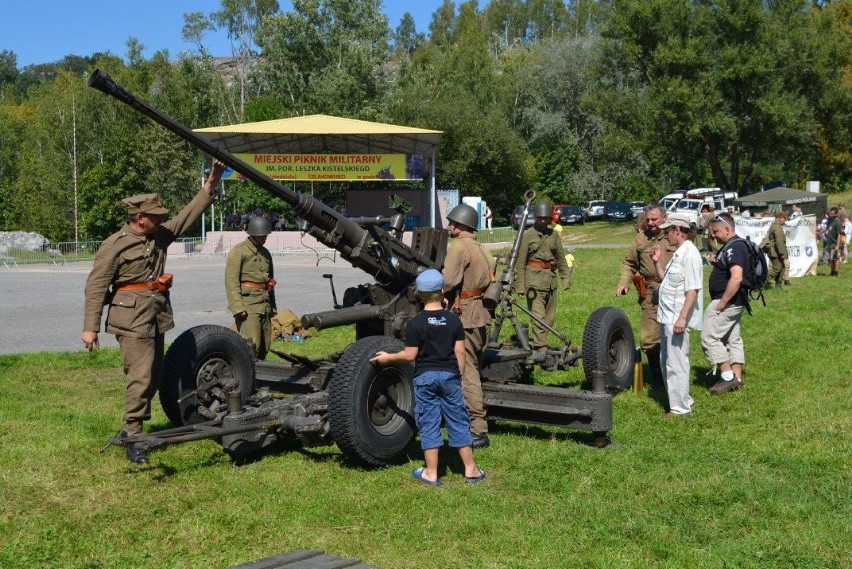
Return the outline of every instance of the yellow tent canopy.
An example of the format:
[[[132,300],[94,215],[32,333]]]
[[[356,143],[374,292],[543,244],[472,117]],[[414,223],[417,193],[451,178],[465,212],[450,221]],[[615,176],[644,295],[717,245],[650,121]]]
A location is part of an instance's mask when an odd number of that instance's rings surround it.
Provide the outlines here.
[[[232,153],[307,154],[345,154],[349,153],[368,154],[396,153],[410,155],[415,154],[422,155],[429,163],[430,174],[428,200],[423,209],[429,212],[430,225],[434,227],[436,223],[435,213],[436,205],[435,164],[442,131],[425,129],[317,114],[313,115],[213,127],[193,129],[209,141],[220,145]]]
[[[300,153],[389,153],[420,154],[432,159],[439,145],[442,132],[438,131],[317,114],[306,116],[196,129],[195,130],[210,141],[219,143],[233,153],[277,153],[281,154]]]

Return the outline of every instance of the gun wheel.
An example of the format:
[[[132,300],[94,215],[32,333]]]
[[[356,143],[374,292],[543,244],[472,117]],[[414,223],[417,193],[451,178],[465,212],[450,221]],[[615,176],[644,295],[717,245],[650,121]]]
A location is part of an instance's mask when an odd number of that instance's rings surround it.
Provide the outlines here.
[[[165,355],[164,374],[160,389],[160,401],[165,414],[174,425],[179,426],[207,421],[215,416],[216,412],[227,407],[227,393],[239,389],[244,402],[252,394],[255,370],[255,357],[250,347],[242,337],[225,327],[212,325],[204,325],[191,328],[178,336]]]
[[[349,457],[370,466],[382,466],[399,460],[404,457],[416,431],[414,419],[413,364],[400,364],[381,368],[368,362],[378,351],[395,352],[403,349],[403,343],[395,338],[380,336],[372,336],[359,340],[347,348],[335,367],[329,382],[328,391],[329,422],[332,435],[340,450]]]
[[[584,373],[588,379],[593,370],[607,371],[606,387],[611,391],[619,391],[629,389],[632,385],[635,356],[635,342],[633,332],[627,317],[621,310],[613,307],[601,307],[593,312],[586,323],[583,337],[582,354]]]

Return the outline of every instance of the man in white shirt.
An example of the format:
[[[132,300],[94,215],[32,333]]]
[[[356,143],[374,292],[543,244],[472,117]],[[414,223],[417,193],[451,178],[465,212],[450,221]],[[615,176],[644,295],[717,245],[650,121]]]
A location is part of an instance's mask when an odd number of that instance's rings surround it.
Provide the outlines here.
[[[693,241],[696,231],[685,214],[672,213],[660,227],[666,240],[677,248],[667,266],[662,267],[659,246],[654,249],[651,257],[655,264],[657,275],[660,281],[658,313],[657,318],[660,326],[661,348],[660,355],[669,402],[669,410],[664,417],[669,418],[690,414],[694,402],[689,393],[689,350],[690,346],[689,329],[701,329],[703,317],[702,299],[703,285],[702,258]]]

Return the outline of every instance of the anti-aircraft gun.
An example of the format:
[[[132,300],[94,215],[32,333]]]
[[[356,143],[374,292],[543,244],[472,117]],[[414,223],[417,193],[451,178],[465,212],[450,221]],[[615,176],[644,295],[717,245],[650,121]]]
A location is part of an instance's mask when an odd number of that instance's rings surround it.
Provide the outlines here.
[[[306,445],[336,444],[350,458],[375,467],[403,458],[414,437],[413,364],[379,368],[368,361],[378,351],[401,351],[406,322],[421,309],[413,284],[418,274],[428,268],[441,269],[447,248],[447,230],[424,227],[412,230],[411,246],[402,241],[406,205],[398,203],[391,217],[348,219],[310,195],[294,192],[122,88],[98,69],[89,78],[89,85],[123,102],[288,203],[305,223],[302,229],[322,243],[338,251],[343,259],[372,276],[375,282],[346,290],[341,307],[302,316],[302,326],[320,329],[354,324],[356,341],[340,352],[316,359],[276,351],[283,361],[256,361],[244,339],[223,326],[204,325],[187,330],[176,339],[167,352],[159,399],[167,416],[177,428],[110,441],[117,445],[153,449],[187,441],[217,438],[230,456],[238,458],[294,437]],[[521,237],[519,233],[500,285],[500,301],[481,376],[489,418],[559,425],[594,432],[596,444],[603,445],[612,426],[612,389],[629,387],[635,346],[629,321],[619,309],[606,307],[595,311],[586,326],[583,350],[571,345],[571,340],[552,329],[563,345],[543,353],[533,352],[512,308],[528,311],[513,299],[512,273]],[[534,365],[550,369],[566,369],[582,359],[591,390],[576,390],[528,384]],[[500,328],[506,318],[514,324],[516,335],[500,343]],[[528,193],[522,228],[534,193]]]

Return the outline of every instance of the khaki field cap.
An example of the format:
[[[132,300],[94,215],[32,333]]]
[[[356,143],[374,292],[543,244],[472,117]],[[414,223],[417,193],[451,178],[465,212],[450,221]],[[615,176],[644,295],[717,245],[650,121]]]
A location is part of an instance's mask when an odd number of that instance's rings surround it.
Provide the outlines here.
[[[667,220],[663,224],[659,225],[659,229],[664,229],[672,226],[676,226],[688,229],[690,228],[692,224],[689,217],[685,214],[681,213],[672,213],[668,215]]]
[[[149,193],[130,197],[123,199],[122,203],[128,210],[128,214],[133,215],[138,213],[158,215],[168,214],[169,210],[163,206],[157,193]]]

